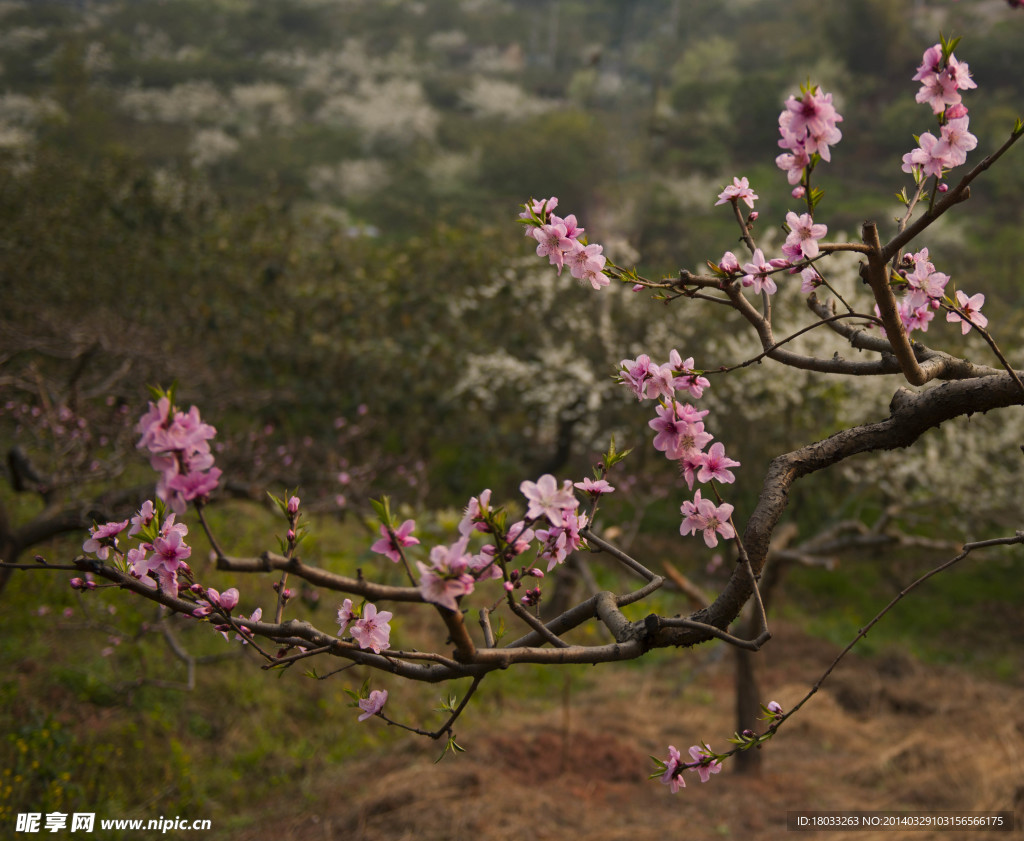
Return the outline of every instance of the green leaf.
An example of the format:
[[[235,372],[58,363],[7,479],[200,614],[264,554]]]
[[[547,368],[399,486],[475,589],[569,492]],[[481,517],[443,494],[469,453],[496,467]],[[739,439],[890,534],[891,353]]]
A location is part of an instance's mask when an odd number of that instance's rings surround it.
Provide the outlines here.
[[[947,40],[940,32],[940,40],[942,48],[943,61],[947,63],[950,56],[962,38],[959,36]]]
[[[610,440],[610,445],[608,450],[603,457],[606,470],[625,459],[631,451],[631,449],[621,452],[617,452],[615,445],[614,434]]]
[[[452,754],[465,752],[465,749],[457,744],[454,736],[449,736],[445,748],[434,762],[435,765],[442,760],[447,753],[451,752]]]
[[[390,499],[387,495],[383,495],[380,500],[371,499],[370,502],[382,524],[389,528],[393,528],[393,522],[390,510]]]

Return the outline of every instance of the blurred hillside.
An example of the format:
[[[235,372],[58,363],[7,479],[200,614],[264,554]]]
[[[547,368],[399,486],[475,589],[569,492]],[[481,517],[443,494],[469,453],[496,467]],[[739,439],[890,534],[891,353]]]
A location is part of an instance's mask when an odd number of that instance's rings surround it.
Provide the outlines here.
[[[676,345],[708,368],[726,362],[683,314],[658,327],[650,302],[614,292],[589,296],[533,258],[515,223],[518,202],[555,194],[616,260],[655,276],[715,259],[736,241],[730,217],[712,208],[717,191],[737,173],[752,178],[767,225],[791,208],[786,181],[774,164],[777,115],[784,99],[809,78],[835,93],[845,138],[819,181],[828,193],[820,214],[834,232],[856,231],[863,218],[891,218],[893,193],[907,182],[898,165],[931,118],[914,100],[913,68],[940,31],[966,37],[958,51],[979,84],[970,106],[980,154],[1000,144],[1024,100],[1019,23],[1001,1],[853,0],[839,4],[737,0],[434,0],[165,0],[161,2],[6,2],[0,3],[0,277],[9,305],[2,317],[38,336],[100,338],[109,353],[133,361],[117,399],[138,406],[147,383],[180,380],[183,393],[224,429],[276,428],[280,447],[333,435],[333,423],[369,410],[375,447],[427,475],[417,491],[460,500],[485,485],[545,469],[584,470],[588,457],[616,429],[640,443],[635,414],[607,380],[619,359],[645,348],[660,356]],[[1011,154],[927,245],[957,283],[1016,303],[1024,156]],[[820,407],[786,423],[765,450],[831,430]],[[283,471],[281,481],[328,482],[327,472]],[[24,363],[32,348],[7,339],[8,365]],[[997,327],[1019,330],[1004,314]]]

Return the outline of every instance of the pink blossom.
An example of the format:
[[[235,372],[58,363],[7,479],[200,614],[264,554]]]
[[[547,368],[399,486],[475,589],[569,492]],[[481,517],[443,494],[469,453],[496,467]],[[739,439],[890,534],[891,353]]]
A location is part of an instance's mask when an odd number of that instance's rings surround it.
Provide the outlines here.
[[[654,448],[665,453],[667,458],[676,460],[693,451],[700,451],[713,440],[713,436],[706,432],[703,423],[696,419],[682,407],[689,404],[683,404],[673,401],[672,406],[660,405],[656,409],[658,417],[649,421],[649,426],[657,432],[653,442]]]
[[[726,540],[735,537],[735,531],[728,521],[733,511],[733,505],[726,503],[717,506],[710,500],[702,498],[699,489],[695,494],[693,501],[684,502],[680,509],[685,518],[680,528],[681,535],[694,534],[698,531],[703,532],[705,543],[710,548],[717,546],[719,536]]]
[[[358,700],[358,707],[363,711],[357,720],[361,722],[379,714],[387,702],[388,696],[387,690],[374,690],[369,693],[368,698]]]
[[[190,472],[185,475],[179,474],[173,477],[167,484],[168,488],[181,494],[184,500],[189,501],[206,498],[218,485],[222,471],[218,468],[214,467],[206,472],[196,470]]]
[[[773,266],[765,260],[762,250],[758,247],[754,252],[751,262],[744,264],[743,269],[746,273],[741,279],[743,286],[752,286],[755,293],[766,292],[771,295],[777,291],[777,286],[768,273],[773,270]]]
[[[798,138],[805,133],[811,137],[823,137],[834,131],[836,122],[841,122],[842,118],[832,104],[832,94],[819,93],[817,86],[806,93],[799,99],[791,95],[784,104],[791,117],[785,125],[786,133]]]
[[[394,532],[394,536],[389,532],[388,527],[382,524],[379,529],[382,536],[371,547],[371,551],[379,554],[383,554],[396,564],[402,560],[401,547],[420,544],[420,539],[410,536],[415,526],[415,520],[407,519]]]
[[[593,480],[587,477],[580,482],[573,483],[575,487],[591,495],[596,496],[612,492],[616,489],[609,483],[605,479]]]
[[[753,208],[754,202],[758,198],[757,194],[753,192],[746,177],[741,178],[733,177],[733,184],[724,188],[723,192],[718,195],[718,200],[715,204],[716,206],[731,202],[744,201],[751,208]]]
[[[194,610],[192,615],[198,617],[208,616],[218,607],[229,612],[237,605],[239,598],[239,591],[235,588],[231,588],[223,593],[219,593],[216,589],[210,588],[205,591],[206,599],[197,601],[200,606]]]
[[[550,474],[545,474],[539,478],[537,482],[523,481],[520,486],[520,491],[528,500],[527,518],[534,519],[545,517],[554,525],[559,526],[563,525],[563,511],[576,509],[578,502],[572,490],[572,483],[565,479],[560,489],[555,477]]]
[[[110,549],[117,546],[117,535],[128,527],[128,520],[121,522],[111,522],[101,525],[90,527],[90,538],[85,541],[82,547],[84,552],[93,553],[101,560],[106,560],[109,556]]]
[[[740,271],[740,265],[737,257],[731,251],[727,251],[723,255],[718,264],[720,270],[729,274]]]
[[[685,781],[682,776],[683,765],[679,751],[673,746],[669,745],[669,758],[665,763],[665,770],[661,778],[661,782],[669,786],[672,793],[677,793],[681,788],[685,788]]]
[[[985,294],[979,293],[969,297],[961,290],[957,290],[956,299],[960,312],[950,311],[946,317],[948,322],[960,322],[963,336],[967,334],[973,325],[984,330],[988,323],[987,317],[981,314],[980,310],[985,301]]]
[[[950,168],[966,163],[967,153],[977,147],[978,141],[976,137],[967,130],[969,118],[965,116],[960,118],[947,120],[941,129],[941,138],[935,148],[934,153],[945,157],[949,162]]]
[[[921,63],[912,79],[915,81],[921,81],[928,76],[934,74],[938,73],[942,66],[942,60],[943,50],[941,44],[935,44],[925,50]]]
[[[510,526],[504,540],[514,555],[520,555],[527,551],[535,536],[535,531],[531,528],[527,527],[524,521],[518,521]]]
[[[812,266],[806,266],[801,272],[801,292],[807,295],[823,283],[816,269]]]
[[[805,213],[799,216],[793,212],[787,212],[786,221],[790,231],[785,244],[795,250],[795,254],[786,251],[787,256],[796,257],[802,256],[811,259],[817,257],[819,253],[818,240],[827,233],[827,226],[823,224],[815,224],[810,214]]]
[[[530,219],[530,211],[542,219],[546,219],[548,215],[558,206],[558,200],[555,196],[547,199],[541,200],[532,199],[529,203],[523,205],[526,210],[519,215],[521,219]]]
[[[242,644],[244,645],[248,644],[248,637],[254,635],[250,629],[240,626],[239,631],[234,638],[236,640],[241,640]],[[261,621],[262,617],[262,608],[257,607],[248,618],[248,621],[256,623]]]
[[[585,279],[595,275],[600,275],[606,264],[606,258],[602,255],[603,247],[597,243],[584,245],[577,240],[572,240],[572,245],[566,254],[565,263],[569,266],[571,275],[576,278]],[[608,283],[607,278],[604,283]]]
[[[536,250],[538,256],[548,256],[550,263],[557,266],[559,275],[563,267],[565,252],[571,248],[573,241],[568,238],[565,224],[558,222],[551,223],[532,229],[533,236],[539,243]]]
[[[699,762],[700,764],[691,768],[695,772],[699,775],[702,783],[706,783],[709,779],[711,774],[718,774],[721,770],[721,763],[713,759],[713,754],[708,747],[695,745],[689,748],[689,753],[693,762]]]
[[[702,465],[697,479],[701,482],[707,482],[713,479],[725,483],[733,483],[735,479],[734,474],[727,468],[740,466],[740,463],[726,456],[722,442],[715,442],[707,453],[702,455]]]
[[[572,240],[576,240],[585,232],[584,228],[578,226],[577,220],[575,214],[570,214],[563,219],[552,215],[549,221],[562,223],[566,228],[566,236]]]
[[[674,388],[687,391],[696,399],[701,399],[704,390],[710,386],[710,382],[705,377],[698,375],[694,369],[694,361],[693,356],[683,360],[678,352],[674,348],[670,353],[669,365],[675,375]]]
[[[693,489],[697,473],[703,465],[703,453],[698,450],[694,449],[683,454],[679,461],[679,465],[681,473],[687,484],[689,490]]]
[[[488,527],[484,521],[483,516],[489,509],[491,490],[486,488],[478,497],[471,497],[464,512],[463,517],[458,526],[459,533],[464,536],[468,535],[474,531],[487,531]]]
[[[569,554],[584,546],[585,542],[580,533],[588,523],[587,515],[576,512],[567,512],[562,526],[552,526],[549,530],[536,530],[536,538],[542,542],[542,546],[538,553],[538,558],[548,560],[548,572],[564,561]]]
[[[458,610],[458,598],[473,591],[475,584],[473,577],[468,572],[459,574],[443,574],[436,569],[429,567],[421,562],[416,562],[421,574],[420,587],[424,600],[441,606],[453,611]],[[468,569],[468,563],[464,568]]]
[[[802,179],[805,168],[810,165],[810,156],[804,148],[801,146],[790,153],[784,153],[776,157],[776,165],[787,173],[787,179],[790,184],[798,184]]]
[[[961,62],[951,53],[947,63],[946,74],[950,79],[958,90],[963,90],[976,89],[977,85],[972,78],[967,63]]]
[[[646,383],[645,394],[648,399],[655,399],[662,397],[673,399],[675,389],[675,376],[670,364],[651,365],[649,369],[649,377]]]
[[[621,371],[619,375],[620,381],[628,386],[633,392],[639,401],[646,397],[646,384],[651,375],[651,360],[647,354],[641,354],[634,360],[625,359],[620,362]]]
[[[830,146],[841,140],[842,135],[836,124],[843,119],[833,107],[831,94],[821,93],[817,87],[805,92],[800,99],[791,95],[785,104],[786,108],[779,117],[780,146],[792,154],[778,156],[775,163],[782,169],[787,170],[789,183],[797,184],[802,178],[804,168],[810,165],[810,156],[816,154],[826,161],[830,161]]]
[[[381,650],[388,648],[390,633],[389,621],[393,616],[392,612],[386,611],[378,612],[376,606],[368,602],[363,608],[361,617],[353,625],[350,633],[362,649],[370,649],[379,654]]]
[[[337,611],[337,621],[340,627],[337,636],[342,637],[350,622],[357,618],[357,616],[353,609],[353,601],[347,597]]]
[[[946,73],[936,73],[925,76],[922,80],[922,85],[916,94],[915,101],[922,104],[926,104],[931,107],[934,114],[941,114],[947,106],[956,104],[961,101],[961,96],[957,89],[956,82]]]
[[[431,566],[416,562],[421,574],[420,590],[425,601],[440,605],[454,611],[458,609],[457,598],[472,592],[476,582],[469,572],[471,559],[467,552],[468,536],[464,536],[449,547],[441,545],[435,546],[430,553]]]
[[[927,301],[919,301],[916,295],[909,295],[898,305],[897,312],[907,332],[919,329],[926,333],[929,323],[934,319],[934,311]]]
[[[141,532],[143,528],[148,527],[155,515],[154,503],[150,500],[146,500],[135,515],[131,517],[130,521],[132,526],[128,533],[131,537]]]
[[[919,136],[919,144],[918,148],[903,156],[902,171],[910,173],[918,167],[925,177],[932,176],[941,178],[943,169],[952,165],[948,149],[943,149],[938,139],[928,131]]]
[[[687,500],[682,505],[680,510],[684,517],[683,521],[680,527],[680,534],[685,535],[695,534],[697,530],[703,530],[706,524],[706,516],[701,512],[702,504],[707,501],[702,498],[701,492],[698,488],[692,501]]]
[[[171,513],[162,525],[160,533],[151,544],[147,543],[129,552],[126,558],[133,576],[145,582],[148,574],[158,581],[163,592],[172,595],[177,595],[177,574],[180,569],[189,570],[184,560],[191,556],[192,549],[183,541],[189,530],[185,524],[175,523],[175,515]],[[154,555],[146,556],[151,551]]]
[[[913,292],[918,292],[924,300],[918,301],[917,305],[925,303],[927,299],[938,299],[943,297],[945,287],[950,279],[949,275],[934,270],[934,266],[925,259],[916,263],[914,271],[905,275],[909,289]]]

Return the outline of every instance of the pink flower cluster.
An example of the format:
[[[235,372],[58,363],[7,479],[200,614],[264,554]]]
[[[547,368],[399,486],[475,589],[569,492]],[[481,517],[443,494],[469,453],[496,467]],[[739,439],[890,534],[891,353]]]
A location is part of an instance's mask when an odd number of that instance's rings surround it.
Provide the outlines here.
[[[158,581],[162,592],[174,596],[178,595],[179,587],[177,576],[179,571],[185,571],[191,577],[191,570],[185,562],[191,555],[192,549],[183,540],[188,533],[188,527],[183,523],[175,523],[175,514],[171,512],[160,526],[159,532],[152,541],[142,542],[136,547],[129,550],[126,556],[130,574],[148,584],[147,576]],[[141,518],[145,516],[141,511],[136,516]]]
[[[799,184],[804,178],[805,171],[811,164],[813,155],[818,155],[822,160],[830,161],[830,146],[836,144],[843,136],[836,124],[842,120],[832,103],[832,95],[821,92],[816,86],[802,92],[802,97],[790,96],[779,118],[780,139],[778,145],[787,151],[776,158],[777,167],[787,172],[789,184]]]
[[[674,348],[670,353],[669,361],[661,365],[653,364],[648,354],[642,354],[634,360],[622,360],[620,364],[619,382],[626,384],[639,400],[663,397],[673,399],[677,390],[688,392],[694,399],[701,399],[704,389],[711,385],[706,378],[698,374],[694,368],[694,359],[691,357],[684,360]]]
[[[664,764],[665,768],[660,781],[669,786],[672,793],[676,793],[687,785],[682,775],[684,770],[690,770],[697,773],[702,783],[707,783],[712,774],[718,774],[721,770],[721,763],[715,759],[709,747],[705,745],[694,745],[689,748],[691,762],[684,763],[678,749],[670,745],[668,759]]]
[[[697,410],[693,405],[676,400],[677,389],[699,399],[710,382],[695,372],[693,358],[682,360],[681,355],[673,348],[668,364],[653,365],[648,355],[642,354],[634,360],[622,360],[619,378],[639,399],[659,399],[655,417],[648,424],[656,433],[652,446],[671,460],[678,461],[683,476],[692,491],[695,481],[702,483],[716,481],[729,484],[736,480],[731,469],[741,464],[726,455],[723,443],[716,442],[705,452],[714,437],[706,430],[703,420],[709,410]],[[724,539],[735,538],[735,531],[729,521],[734,507],[726,502],[716,506],[712,501],[702,498],[699,488],[693,501],[686,501],[680,509],[684,517],[680,530],[683,535],[702,531],[707,546],[716,547],[719,535]]]
[[[118,536],[132,523],[127,535],[134,536],[146,530],[152,540],[140,540],[138,545],[128,550],[123,556],[131,575],[141,580],[149,586],[156,586],[157,581],[163,593],[177,597],[179,590],[177,576],[179,570],[185,570],[191,577],[191,571],[185,561],[191,554],[191,548],[183,541],[189,530],[185,524],[175,522],[175,514],[171,514],[161,523],[152,524],[156,516],[155,504],[148,499],[130,520],[94,526],[90,529],[90,538],[83,543],[83,551],[95,554],[100,560],[107,560],[112,550],[119,555]]]
[[[157,485],[157,495],[176,513],[183,514],[188,501],[205,498],[217,487],[222,471],[213,466],[214,460],[209,443],[216,433],[215,428],[201,421],[198,409],[193,405],[187,414],[175,409],[165,395],[155,404],[150,402],[148,411],[138,422],[137,431],[142,435],[136,447],[150,451],[150,465],[162,475]]]
[[[602,255],[603,247],[598,244],[587,244],[579,239],[585,230],[578,226],[575,215],[571,214],[563,219],[552,212],[558,203],[558,198],[552,197],[545,200],[534,200],[524,205],[525,210],[518,217],[528,223],[526,234],[533,237],[538,243],[536,251],[539,256],[547,256],[551,264],[557,266],[559,275],[564,266],[568,266],[573,277],[590,283],[595,290],[609,285],[610,280],[604,273],[606,258]]]
[[[521,556],[537,543],[537,559],[548,561],[548,571],[586,543],[581,534],[588,523],[587,515],[579,511],[579,502],[573,490],[573,484],[567,480],[560,485],[552,475],[546,474],[536,482],[524,481],[520,488],[527,501],[526,518],[511,525],[474,553],[468,546],[473,533],[493,533],[490,505],[491,490],[486,490],[470,500],[458,527],[460,537],[451,545],[436,545],[430,550],[428,562],[416,561],[419,577],[419,588],[424,600],[453,611],[458,610],[460,598],[473,593],[479,581],[505,578],[504,588],[509,592],[519,589],[527,578],[544,578],[544,572],[529,564],[503,574],[503,564]],[[415,522],[407,519],[398,529],[381,528],[382,538],[373,545],[373,550],[394,560],[401,560],[400,547],[420,544],[412,534]],[[595,498],[615,489],[604,479],[579,482],[575,485]],[[528,590],[521,601],[530,606],[540,601],[540,586]],[[353,615],[349,599],[338,620],[350,621]],[[534,528],[540,521],[544,521],[545,528]]]
[[[918,137],[918,147],[903,156],[903,171],[913,175],[916,181],[932,176],[941,181],[945,171],[966,163],[967,153],[977,147],[977,138],[968,131],[968,109],[962,103],[961,91],[976,88],[966,63],[959,62],[951,52],[944,60],[945,51],[942,44],[936,44],[926,50],[913,80],[922,82],[915,101],[930,106],[939,119],[940,135],[937,139],[930,131]]]
[[[535,535],[542,545],[537,559],[548,560],[548,572],[586,543],[580,533],[588,525],[588,515],[579,511],[579,502],[573,491],[574,484],[565,479],[560,487],[552,474],[545,474],[535,482],[525,481],[520,484],[520,491],[528,501],[527,520],[546,519],[550,525],[546,528],[536,530]]]
[[[928,247],[905,257],[899,273],[906,282],[904,293],[897,306],[899,316],[907,333],[919,329],[926,332],[935,312],[948,300],[945,296],[945,289],[950,279],[949,275],[937,271],[930,261]],[[962,333],[966,335],[973,325],[984,329],[989,321],[980,311],[986,297],[981,293],[969,296],[961,290],[956,291],[956,308],[952,308],[947,304],[947,321],[961,324]],[[875,308],[876,316],[879,312],[877,304]]]
[[[787,212],[786,223],[789,232],[782,248],[784,257],[767,259],[760,248],[755,248],[751,260],[741,265],[735,254],[730,251],[724,253],[718,264],[718,270],[731,278],[738,276],[743,286],[751,288],[754,293],[774,294],[778,288],[773,276],[778,270],[789,268],[796,272],[795,263],[816,258],[820,253],[819,240],[827,234],[827,225],[814,222],[810,213],[799,214]],[[804,282],[801,289],[806,291],[808,276],[816,276],[816,271],[808,266],[803,270]]]

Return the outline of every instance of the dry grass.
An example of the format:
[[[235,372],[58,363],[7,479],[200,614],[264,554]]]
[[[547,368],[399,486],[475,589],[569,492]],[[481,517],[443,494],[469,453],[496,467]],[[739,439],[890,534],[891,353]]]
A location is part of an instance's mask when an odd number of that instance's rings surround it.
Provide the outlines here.
[[[677,796],[645,776],[653,770],[648,754],[666,755],[669,742],[684,748],[702,739],[723,750],[733,729],[730,659],[708,665],[698,681],[687,686],[672,665],[607,670],[608,690],[578,693],[569,712],[563,704],[505,706],[500,713],[486,702],[471,710],[458,736],[469,752],[433,765],[439,746],[406,739],[358,762],[340,766],[305,793],[305,802],[268,803],[267,823],[234,834],[241,841],[275,838],[280,841],[498,839],[625,841],[725,837],[754,841],[784,837],[787,809],[1016,810],[1017,828],[1024,826],[1024,686],[986,682],[947,668],[924,667],[909,658],[849,659],[796,719],[763,752],[763,773],[756,778],[724,772],[704,786],[695,779]],[[758,676],[766,696],[788,707],[795,703],[835,653],[831,646],[783,629],[766,651]],[[878,838],[953,839],[957,832],[871,833],[828,833],[828,838]]]

